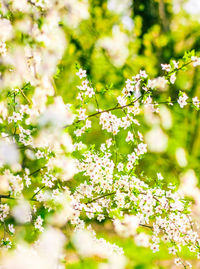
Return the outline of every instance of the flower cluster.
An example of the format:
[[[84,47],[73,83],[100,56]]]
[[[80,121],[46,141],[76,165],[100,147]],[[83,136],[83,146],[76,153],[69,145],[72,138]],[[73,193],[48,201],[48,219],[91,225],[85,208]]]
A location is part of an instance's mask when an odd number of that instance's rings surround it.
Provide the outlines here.
[[[148,106],[153,113],[159,113],[159,101],[154,101],[154,92],[175,82],[172,78],[181,67],[178,62],[173,61],[173,65],[162,65],[162,69],[168,73],[165,76],[153,79],[149,79],[145,71],[141,71],[131,80],[127,80],[121,95],[117,97],[117,102],[115,106],[107,109],[100,109],[97,92],[96,97],[97,111],[92,114],[88,114],[87,109],[87,105],[79,109],[79,116],[74,125],[76,135],[81,121],[84,130],[88,120],[99,116],[99,124],[101,129],[107,131],[109,139],[98,148],[84,152],[77,166],[79,172],[85,179],[84,183],[80,184],[72,195],[74,203],[73,208],[77,212],[74,216],[72,223],[79,227],[85,227],[83,215],[90,219],[96,219],[100,222],[106,219],[111,220],[117,233],[122,236],[133,236],[137,243],[139,227],[143,227],[151,230],[152,236],[146,240],[143,244],[149,246],[154,253],[159,250],[160,243],[164,241],[167,245],[170,253],[178,256],[174,263],[186,266],[190,266],[189,262],[184,262],[180,257],[181,250],[186,245],[190,252],[194,252],[199,258],[199,246],[200,240],[190,215],[187,201],[179,193],[172,190],[170,184],[167,189],[162,189],[159,185],[152,188],[142,180],[137,177],[134,171],[136,166],[142,156],[147,150],[147,145],[143,143],[143,135],[139,132],[140,125],[137,119],[137,115],[142,111],[142,106]],[[117,138],[119,133],[126,132],[125,142],[132,143],[132,150],[128,155],[124,156],[118,152]],[[184,93],[180,92],[177,100],[170,100],[165,103],[171,105],[178,103],[182,109],[187,104],[188,96]],[[193,105],[198,109],[199,105],[199,101],[198,97],[194,97],[189,103]],[[162,174],[157,173],[158,180],[163,180]],[[76,146],[75,151],[82,151],[84,147],[78,148]],[[182,64],[182,66],[189,65],[191,61],[190,58],[187,63]],[[92,101],[81,100],[86,104]],[[81,69],[78,74],[81,72],[87,74]],[[125,116],[118,112],[123,111]]]
[[[165,179],[159,172],[150,185],[136,169],[148,149],[140,129],[139,115],[146,107],[153,113],[159,113],[159,105],[163,103],[170,105],[178,103],[181,108],[189,104],[199,110],[200,104],[198,97],[189,98],[186,93],[180,92],[175,100],[159,101],[155,93],[164,90],[176,81],[177,72],[192,63],[195,68],[200,64],[200,59],[192,54],[179,62],[174,61],[170,64],[162,64],[163,76],[151,79],[144,69],[130,79],[126,79],[124,88],[117,97],[114,93],[111,107],[103,108],[101,103],[104,93],[97,90],[88,79],[86,70],[79,69],[76,74],[81,80],[81,85],[77,87],[78,91],[77,97],[73,104],[66,104],[58,94],[53,77],[67,45],[64,32],[61,25],[65,23],[73,28],[81,19],[88,18],[87,3],[84,1],[74,1],[79,8],[74,8],[71,0],[47,1],[36,0],[26,1],[14,0],[2,5],[3,9],[0,19],[0,60],[3,67],[0,79],[0,86],[3,92],[0,104],[0,220],[2,232],[1,247],[18,249],[13,256],[8,253],[2,263],[4,268],[14,268],[15,264],[20,268],[54,268],[59,265],[63,269],[61,262],[64,246],[71,243],[81,257],[98,256],[105,261],[110,268],[125,268],[126,261],[121,248],[102,239],[97,239],[95,233],[88,223],[109,221],[120,236],[131,236],[138,245],[149,246],[154,253],[159,250],[161,242],[165,242],[170,253],[177,256],[175,262],[186,267],[187,263],[181,259],[181,250],[185,247],[199,258],[200,254],[200,240],[190,213],[190,205],[182,194],[172,189],[170,185],[163,188],[161,184],[152,184]],[[95,120],[102,135],[101,139],[90,135]],[[31,247],[17,245],[20,234],[25,241],[31,242]],[[128,152],[121,152],[119,139],[128,145]],[[114,52],[110,51],[111,55],[118,53],[118,47]],[[100,45],[109,49],[108,43]],[[67,5],[71,13],[65,13]],[[66,227],[66,237],[62,231]],[[100,264],[104,269],[105,263]],[[27,234],[31,236],[27,241]]]

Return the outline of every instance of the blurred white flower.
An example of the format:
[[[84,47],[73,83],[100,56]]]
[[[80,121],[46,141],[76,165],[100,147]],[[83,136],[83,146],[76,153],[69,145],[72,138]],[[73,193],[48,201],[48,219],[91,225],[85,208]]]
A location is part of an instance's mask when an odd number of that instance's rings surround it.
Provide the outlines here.
[[[51,224],[56,225],[56,227],[61,227],[65,225],[72,215],[74,211],[73,208],[72,202],[67,191],[62,193],[61,192],[57,193],[55,192],[57,191],[53,191],[52,197],[60,206],[61,204],[61,209],[57,210],[55,215],[52,216],[51,221],[50,219]]]
[[[132,1],[130,0],[122,0],[124,1],[118,0],[108,0],[108,9],[113,11],[117,13],[124,13],[129,11],[131,7],[132,3]]]
[[[182,195],[192,197],[194,198],[196,202],[198,207],[200,206],[199,195],[200,197],[200,191],[198,187],[197,188],[198,179],[195,174],[194,170],[190,169],[180,175],[180,182],[179,191]],[[199,207],[198,210],[199,212]]]
[[[200,191],[197,185],[198,183],[198,178],[197,178],[195,173],[194,170],[190,169],[180,175],[180,181],[179,192],[181,195],[189,197],[194,199],[195,203],[193,205],[193,214],[196,214],[196,216],[199,220],[200,208],[200,198],[199,200],[200,195]]]
[[[99,264],[99,269],[122,269],[126,268],[127,259],[123,255],[119,255],[115,254],[116,255],[111,256],[108,261],[107,263],[103,263]]]
[[[129,40],[127,35],[125,33],[121,32],[118,26],[114,26],[116,27],[113,27],[113,36],[111,37],[105,37],[99,40],[97,45],[105,49],[108,53],[114,65],[118,67],[122,66],[125,62],[129,54],[128,44]]]
[[[130,31],[133,29],[134,25],[134,23],[130,16],[125,15],[125,16],[122,17],[122,22],[125,28],[126,29]]]
[[[4,58],[3,57],[3,62],[5,65],[9,65],[13,67],[8,70],[4,75],[2,83],[2,87],[10,87],[14,88],[17,84],[19,87],[23,84],[22,83],[30,81],[34,82],[35,78],[34,80],[33,74],[29,71],[27,59],[25,55],[25,51],[23,47],[17,46],[15,46],[12,51],[11,50],[9,54],[8,52]]]
[[[12,0],[12,7],[14,10],[18,10],[22,12],[28,12],[31,7],[31,6],[28,2],[27,0]]]
[[[141,233],[137,234],[134,238],[135,242],[137,246],[148,247],[149,247],[149,243],[150,237],[148,234],[144,233]]]
[[[70,1],[72,0],[64,0],[66,6],[68,10],[68,12],[67,16],[64,17],[65,22],[70,26],[73,27],[77,27],[81,20],[85,20],[89,18],[89,14],[88,10],[89,8],[88,1],[86,0],[82,0],[80,1],[76,0]]]
[[[89,257],[94,256],[98,256],[102,258],[108,258],[109,260],[113,258],[113,254],[115,258],[116,253],[119,256],[123,254],[123,250],[119,247],[114,244],[113,245],[108,242],[102,238],[98,239],[95,237],[95,233],[91,231],[87,230],[77,230],[74,234],[72,239],[74,244],[75,245],[78,252],[81,256]]]
[[[5,171],[3,175],[0,175],[0,192],[1,194],[5,194],[8,193],[9,189],[9,178],[6,171]]]
[[[61,169],[60,174],[59,172],[59,177],[60,177],[62,181],[66,181],[72,178],[73,178],[74,174],[77,172],[76,163],[74,159],[61,155],[60,157],[58,156],[55,158],[51,158],[48,163],[47,166],[49,169],[52,169],[56,167]]]
[[[9,165],[14,165],[18,163],[19,159],[19,152],[16,145],[13,143],[12,142],[10,143],[7,141],[0,140],[0,165],[8,164]]]
[[[122,221],[118,220],[119,219],[114,220],[114,225],[116,232],[120,235],[125,237],[132,236],[136,234],[137,229],[139,226],[140,221],[138,217],[133,215],[125,215],[124,219]]]
[[[30,205],[27,201],[23,200],[20,200],[18,204],[12,209],[12,214],[15,219],[17,222],[22,224],[30,221],[31,219],[31,210]]]
[[[155,125],[150,131],[146,133],[145,138],[145,140],[148,146],[148,148],[151,152],[155,152],[159,153],[160,152],[164,152],[166,150],[168,143],[168,136],[164,133],[160,127],[156,126]]]
[[[177,163],[178,163],[180,167],[184,167],[187,166],[188,162],[187,163],[186,153],[184,148],[177,148],[176,151],[176,157]]]
[[[163,75],[162,77],[158,77],[154,79],[150,80],[148,80],[148,87],[150,87],[152,89],[156,88],[160,90],[161,91],[165,91],[169,88],[167,88],[168,79],[167,81]]]
[[[168,130],[169,129],[172,127],[172,118],[170,110],[164,105],[162,105],[159,107],[160,113],[161,123],[164,129]]]
[[[3,258],[1,263],[4,269],[28,269],[26,268],[33,269],[52,269],[59,268],[59,269],[63,268],[59,260],[62,254],[62,249],[65,242],[65,238],[61,231],[54,228],[48,228],[42,235],[39,239],[37,244],[34,246],[29,246],[25,244],[18,245],[17,249],[11,253],[7,253]]]
[[[191,15],[200,15],[200,1],[198,0],[188,0],[183,6],[185,11]]]
[[[163,180],[164,179],[161,173],[157,173],[157,176],[158,180]]]
[[[5,41],[12,38],[13,32],[12,26],[9,20],[3,18],[2,20],[0,17],[0,39],[1,41]]]
[[[53,126],[62,128],[66,125],[70,125],[73,121],[74,118],[72,114],[64,103],[62,99],[63,98],[59,96],[54,99],[55,100],[54,104],[49,105],[45,111],[41,116],[39,119],[39,123],[42,127],[48,124],[54,125]]]
[[[65,241],[66,240],[64,235],[60,230],[53,228],[50,227],[46,229],[46,230],[41,236],[36,247],[36,249],[41,256],[46,257],[46,259],[49,259],[54,262],[55,265],[57,261],[58,263],[58,259],[62,252]]]

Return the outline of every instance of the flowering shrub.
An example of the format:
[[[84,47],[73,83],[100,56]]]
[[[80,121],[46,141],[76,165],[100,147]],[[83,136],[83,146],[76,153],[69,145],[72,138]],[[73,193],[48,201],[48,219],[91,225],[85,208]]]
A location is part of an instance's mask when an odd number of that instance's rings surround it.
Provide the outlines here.
[[[158,172],[156,178],[145,180],[142,174],[138,174],[137,168],[148,149],[140,129],[139,115],[147,108],[154,113],[159,113],[160,104],[171,106],[178,104],[182,110],[187,104],[198,110],[200,105],[198,97],[194,97],[190,100],[185,92],[180,92],[177,99],[158,100],[156,93],[175,83],[177,72],[191,66],[196,67],[200,64],[200,58],[195,55],[194,51],[188,53],[178,62],[173,60],[168,64],[162,64],[163,76],[151,79],[144,69],[126,81],[124,87],[118,96],[110,91],[112,98],[108,108],[103,108],[101,101],[107,93],[107,89],[96,90],[86,72],[77,65],[77,75],[80,79],[78,98],[71,104],[66,104],[58,94],[53,78],[56,68],[64,53],[66,42],[61,20],[72,20],[65,13],[66,4],[70,5],[70,1],[21,1],[15,0],[8,4],[4,0],[1,5],[0,32],[0,65],[1,71],[0,84],[1,88],[0,117],[1,138],[0,143],[0,199],[1,245],[3,255],[9,249],[1,260],[1,268],[57,268],[65,268],[65,246],[72,244],[81,258],[99,256],[101,268],[125,268],[126,262],[122,248],[108,242],[102,238],[97,238],[91,224],[97,222],[111,222],[116,233],[123,237],[132,237],[140,245],[151,248],[153,252],[159,251],[160,244],[164,241],[170,253],[175,254],[175,264],[190,267],[189,263],[181,258],[181,249],[186,248],[200,257],[200,239],[190,213],[190,204],[187,199],[169,185],[165,184],[162,175]],[[89,135],[94,122],[98,122],[98,127],[103,135],[100,140]],[[129,152],[124,154],[118,143],[120,137],[129,145]],[[87,10],[82,10],[80,18],[87,18]],[[75,25],[80,22],[75,20]],[[84,143],[88,139],[89,143]]]

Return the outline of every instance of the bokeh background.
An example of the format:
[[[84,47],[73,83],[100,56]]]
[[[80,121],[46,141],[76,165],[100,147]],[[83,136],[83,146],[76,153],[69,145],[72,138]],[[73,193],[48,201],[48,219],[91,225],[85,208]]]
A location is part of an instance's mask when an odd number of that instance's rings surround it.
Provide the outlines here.
[[[57,90],[63,97],[65,102],[73,104],[78,91],[79,80],[75,75],[77,65],[87,70],[88,76],[99,93],[103,89],[106,93],[103,98],[100,93],[97,97],[103,108],[112,107],[113,95],[118,95],[123,88],[125,80],[137,74],[140,69],[145,69],[151,78],[164,74],[160,65],[183,57],[186,51],[196,50],[197,56],[200,49],[200,0],[92,0],[85,1],[69,0],[66,22],[60,25],[65,31],[67,42],[67,49],[54,77]],[[148,148],[148,152],[137,168],[137,173],[152,185],[157,172],[161,172],[164,178],[163,184],[170,184],[178,187],[180,191],[191,199],[193,204],[193,213],[197,220],[200,221],[200,143],[200,112],[188,106],[182,109],[177,105],[170,107],[163,104],[160,108],[160,114],[156,115],[146,109],[139,117],[141,125],[140,130],[144,135]],[[172,256],[168,254],[164,246],[161,251],[155,254],[148,248],[138,246],[132,239],[121,239],[113,231],[108,223],[94,224],[97,235],[105,238],[109,241],[117,244],[123,248],[128,259],[127,268],[145,269],[162,268],[174,268]],[[165,101],[169,96],[176,99],[180,90],[186,92],[189,97],[196,96],[200,97],[200,75],[199,68],[191,68],[180,72],[174,85],[158,92],[155,97],[159,101]],[[73,269],[84,268],[97,268],[97,264],[94,259],[79,260],[73,253],[69,251],[67,268]],[[96,146],[104,141],[106,134],[94,126],[84,142],[89,145],[96,139]],[[130,148],[124,143],[123,133],[118,139],[119,151],[123,153],[129,152]],[[185,253],[185,257],[193,264],[194,268],[199,268],[200,264],[195,260],[191,260],[189,253]]]

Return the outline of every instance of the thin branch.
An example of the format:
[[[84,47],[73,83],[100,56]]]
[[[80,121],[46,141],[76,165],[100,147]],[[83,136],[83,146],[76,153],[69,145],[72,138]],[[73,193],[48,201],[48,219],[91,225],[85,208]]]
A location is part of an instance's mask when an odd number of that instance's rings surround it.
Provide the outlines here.
[[[31,176],[39,172],[41,171],[39,170],[46,168],[44,167],[46,166],[42,167],[36,170],[29,174],[29,176]]]
[[[116,190],[115,192],[107,193],[97,197],[91,200],[90,200],[84,204],[87,204],[95,202],[95,201],[100,199],[111,195],[116,194]]]
[[[151,226],[143,224],[139,224],[139,226],[151,229],[153,229],[153,226]]]
[[[5,199],[16,200],[20,200],[20,198],[9,196],[11,195],[4,195],[0,194],[0,199]],[[38,202],[35,198],[34,200],[32,196],[31,200],[30,198],[29,201],[37,201]]]
[[[2,198],[6,199],[10,199],[14,200],[18,198],[12,197],[9,195],[0,195],[0,200]]]
[[[97,99],[96,94],[94,94],[95,101],[96,103],[97,109],[99,112],[99,105]]]
[[[108,112],[115,110],[121,109],[134,105],[134,103],[138,101],[140,98],[141,100],[142,94],[141,96],[137,98],[137,99],[126,105],[122,106],[116,106],[112,108],[97,112],[88,116],[88,118],[99,115],[100,114]]]
[[[184,67],[192,63],[194,61],[190,61],[190,62],[184,64],[180,67],[176,69],[169,72],[168,72],[167,76],[170,76],[171,74],[180,70]]]
[[[33,200],[33,199],[41,190],[45,188],[45,186],[43,186],[32,196],[31,200]]]

